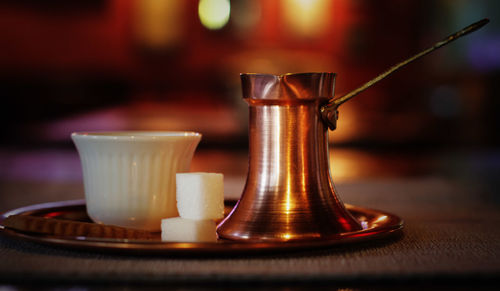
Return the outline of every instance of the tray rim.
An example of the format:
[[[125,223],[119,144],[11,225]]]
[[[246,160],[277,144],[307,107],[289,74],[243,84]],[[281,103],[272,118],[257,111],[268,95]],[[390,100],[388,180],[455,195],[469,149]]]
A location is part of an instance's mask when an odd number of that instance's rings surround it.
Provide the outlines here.
[[[18,214],[23,215],[35,211],[46,211],[52,209],[68,207],[78,207],[85,206],[85,199],[60,201],[40,203],[16,208],[0,214],[0,234],[13,238],[48,245],[74,249],[139,254],[179,254],[183,255],[196,254],[225,254],[296,250],[329,247],[381,239],[401,232],[404,226],[404,221],[396,215],[383,211],[346,204],[347,210],[368,213],[375,213],[388,217],[387,222],[374,227],[352,232],[341,233],[337,236],[318,240],[279,242],[245,242],[220,239],[216,242],[174,242],[140,241],[123,240],[75,237],[68,237],[28,233],[7,228],[1,224],[6,217]]]

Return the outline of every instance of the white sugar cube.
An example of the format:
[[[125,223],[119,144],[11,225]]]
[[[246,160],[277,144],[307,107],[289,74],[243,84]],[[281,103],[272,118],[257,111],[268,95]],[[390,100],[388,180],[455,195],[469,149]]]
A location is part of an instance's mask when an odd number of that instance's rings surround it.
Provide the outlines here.
[[[175,242],[217,242],[216,227],[216,223],[212,220],[195,220],[178,217],[162,219],[161,226],[162,231],[161,236],[162,241]]]
[[[224,210],[224,197],[223,174],[215,173],[176,173],[176,190],[177,206],[180,217],[184,218],[200,220],[209,219],[219,219],[223,218]]]

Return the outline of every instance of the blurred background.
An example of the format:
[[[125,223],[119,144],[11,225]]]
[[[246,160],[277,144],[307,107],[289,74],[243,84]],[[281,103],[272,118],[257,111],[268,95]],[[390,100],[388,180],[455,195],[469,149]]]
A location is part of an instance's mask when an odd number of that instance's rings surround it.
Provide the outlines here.
[[[97,0],[75,1],[51,0],[5,0],[0,3],[0,96],[1,100],[0,181],[23,180],[82,181],[78,157],[70,139],[70,132],[96,130],[192,130],[201,132],[204,136],[192,166],[192,170],[220,172],[239,177],[245,176],[247,163],[247,104],[242,100],[239,72],[275,73],[328,71],[337,73],[336,95],[347,93],[392,65],[462,28],[485,17],[492,21],[484,28],[449,45],[402,70],[341,107],[338,129],[330,133],[333,175],[337,182],[373,177],[422,175],[485,176],[497,177],[500,172],[500,114],[500,21],[500,1],[431,0],[408,1],[328,0]],[[238,192],[240,180],[229,191]]]

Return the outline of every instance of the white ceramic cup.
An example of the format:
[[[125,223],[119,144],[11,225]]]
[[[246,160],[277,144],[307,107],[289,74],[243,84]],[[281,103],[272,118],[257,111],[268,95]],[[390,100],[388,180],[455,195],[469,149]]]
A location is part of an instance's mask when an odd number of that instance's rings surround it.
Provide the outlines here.
[[[161,219],[177,216],[175,174],[179,172],[188,172],[193,155],[198,144],[201,139],[201,134],[194,132],[175,132],[119,131],[115,132],[79,132],[71,135],[80,156],[82,166],[87,213],[94,222],[152,231],[161,231]]]

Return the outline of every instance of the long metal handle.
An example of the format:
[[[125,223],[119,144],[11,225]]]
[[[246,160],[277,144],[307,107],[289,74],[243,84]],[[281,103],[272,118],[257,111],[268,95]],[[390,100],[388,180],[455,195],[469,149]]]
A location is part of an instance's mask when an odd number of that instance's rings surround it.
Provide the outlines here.
[[[336,121],[338,117],[338,107],[345,102],[372,86],[394,72],[412,62],[449,43],[463,36],[480,28],[489,22],[489,19],[485,18],[464,28],[459,31],[436,43],[431,47],[393,66],[373,79],[354,90],[340,97],[331,99],[326,105],[322,106],[320,110],[323,119],[331,130],[336,129]]]

